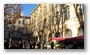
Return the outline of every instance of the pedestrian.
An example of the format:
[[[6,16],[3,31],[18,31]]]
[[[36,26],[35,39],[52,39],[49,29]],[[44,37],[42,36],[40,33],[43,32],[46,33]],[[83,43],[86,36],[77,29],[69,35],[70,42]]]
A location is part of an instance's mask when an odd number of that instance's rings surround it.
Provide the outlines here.
[[[19,48],[22,49],[23,49],[23,44],[21,40],[19,43]]]
[[[73,42],[73,47],[71,48],[76,49],[77,49],[77,43],[75,42]]]
[[[25,48],[28,49],[28,40],[25,44]]]
[[[29,44],[29,48],[32,49],[32,42],[30,40]]]
[[[35,49],[36,43],[34,40],[33,45],[33,49]]]
[[[5,40],[4,44],[4,48],[7,49],[9,48],[9,42]]]
[[[54,42],[52,42],[51,45],[51,49],[54,49]]]
[[[42,48],[41,47],[41,45],[39,41],[38,43],[38,49]]]
[[[42,49],[44,49],[44,46],[45,44],[43,40],[42,45]]]

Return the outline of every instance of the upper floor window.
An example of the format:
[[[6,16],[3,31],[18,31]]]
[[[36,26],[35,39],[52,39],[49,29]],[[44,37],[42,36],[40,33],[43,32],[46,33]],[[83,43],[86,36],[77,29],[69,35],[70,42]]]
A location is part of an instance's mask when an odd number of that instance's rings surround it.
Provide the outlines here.
[[[23,20],[22,24],[26,24],[26,22],[27,21]]]
[[[46,18],[44,21],[44,29],[46,26]]]
[[[56,12],[56,23],[59,23],[60,19],[59,21],[59,15],[58,17],[59,13],[60,12]]]
[[[50,8],[48,9],[52,10],[52,4],[49,5]]]
[[[36,19],[36,14],[34,17],[34,22]]]
[[[79,9],[78,7],[80,15],[82,15],[83,12],[84,14],[84,4],[79,4]]]
[[[42,9],[40,12],[40,18],[42,15]]]
[[[62,16],[62,12],[64,5],[65,4],[61,4],[60,7],[60,16]]]
[[[69,19],[70,17],[70,11],[68,5],[65,9],[65,19]]]
[[[20,20],[19,23],[20,25]]]
[[[50,15],[50,25],[52,25],[52,17]]]
[[[42,24],[42,20],[39,24],[39,27],[37,28],[42,29],[43,28]]]
[[[44,8],[44,14],[46,14],[46,5]]]
[[[56,12],[56,18],[58,18],[58,12]]]

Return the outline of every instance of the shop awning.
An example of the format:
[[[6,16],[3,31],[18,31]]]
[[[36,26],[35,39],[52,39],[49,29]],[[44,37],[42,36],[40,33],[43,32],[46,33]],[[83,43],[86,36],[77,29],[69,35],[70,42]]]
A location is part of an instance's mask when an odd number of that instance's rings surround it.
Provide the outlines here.
[[[65,40],[67,38],[48,38],[48,40]]]
[[[66,40],[84,40],[84,36],[76,36],[78,37],[66,38]]]
[[[66,38],[48,38],[48,40],[84,40],[84,36],[76,36],[78,37]]]

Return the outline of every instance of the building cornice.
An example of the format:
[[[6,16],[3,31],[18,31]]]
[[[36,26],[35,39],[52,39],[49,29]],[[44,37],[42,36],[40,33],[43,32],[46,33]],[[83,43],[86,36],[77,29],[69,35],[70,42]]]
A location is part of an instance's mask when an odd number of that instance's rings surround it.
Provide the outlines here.
[[[32,14],[32,13],[42,4],[38,4],[35,9],[31,12],[30,17]]]

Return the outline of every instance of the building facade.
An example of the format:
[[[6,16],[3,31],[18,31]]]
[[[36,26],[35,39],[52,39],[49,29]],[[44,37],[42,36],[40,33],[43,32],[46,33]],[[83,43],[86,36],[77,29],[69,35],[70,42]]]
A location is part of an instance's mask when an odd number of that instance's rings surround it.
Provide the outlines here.
[[[32,33],[31,37],[32,36],[34,41],[40,42],[44,41],[48,42],[49,41],[48,38],[60,38],[58,37],[65,38],[69,38],[83,35],[84,33],[84,27],[83,29],[84,25],[84,5],[82,4],[39,4],[32,12],[30,15],[31,16],[30,23],[30,32]]]
[[[17,19],[14,25],[15,26],[15,30],[21,33],[21,38],[27,40],[28,42],[29,38],[29,34],[28,36],[29,32],[29,29],[30,25],[29,27],[30,23],[30,17],[24,17]],[[19,35],[18,33],[17,35]]]
[[[9,39],[21,40],[22,39],[29,40],[29,34],[28,36],[29,32],[29,29],[30,25],[29,27],[30,23],[30,17],[26,17],[22,16],[21,18],[16,19],[16,21],[14,23],[13,20],[8,20],[11,22],[5,22],[7,23],[3,25],[5,25],[4,28],[4,32],[5,38],[9,38],[7,39],[11,38]],[[11,17],[10,19],[12,19]],[[8,19],[9,19],[9,18],[8,17]]]

